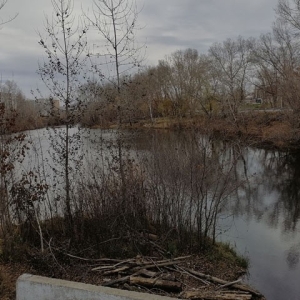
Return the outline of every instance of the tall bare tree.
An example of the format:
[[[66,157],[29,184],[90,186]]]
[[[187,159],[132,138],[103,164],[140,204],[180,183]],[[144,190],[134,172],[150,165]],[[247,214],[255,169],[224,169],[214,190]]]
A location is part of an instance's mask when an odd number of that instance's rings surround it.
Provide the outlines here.
[[[284,82],[284,90],[283,94],[285,99],[289,104],[295,113],[299,114],[300,110],[300,100],[299,96],[300,90],[300,42],[299,38],[300,30],[300,0],[280,0],[277,7],[278,24],[280,24],[279,31],[277,28],[276,34],[278,38],[283,41],[285,46],[284,48],[287,53],[285,60],[285,69],[286,79]]]
[[[93,16],[91,17],[86,15],[92,26],[96,28],[100,36],[99,44],[97,44],[95,56],[101,60],[96,62],[95,61],[94,66],[105,78],[114,83],[119,93],[121,92],[122,84],[121,80],[122,76],[138,66],[141,62],[140,52],[142,48],[137,46],[135,41],[136,33],[139,28],[137,23],[138,13],[139,13],[135,1],[125,0],[93,0]],[[104,38],[104,46],[102,46],[102,41]],[[106,70],[103,69],[105,65]]]
[[[138,68],[141,62],[141,47],[137,47],[135,39],[138,28],[137,20],[139,12],[135,1],[127,0],[93,0],[93,16],[85,15],[93,27],[96,28],[100,36],[99,44],[104,40],[104,47],[96,44],[96,52],[93,56],[100,59],[92,63],[94,68],[99,75],[112,83],[117,91],[117,96],[115,100],[118,112],[118,119],[119,129],[123,121],[122,118],[124,107],[124,100],[122,94],[122,87],[126,85],[126,81],[128,73],[135,68]],[[123,200],[125,200],[125,180],[123,154],[121,140],[121,132],[118,130],[118,159],[123,191]]]
[[[263,93],[266,100],[271,99],[271,103],[273,107],[281,107],[283,106],[295,109],[299,106],[299,102],[297,99],[297,94],[299,94],[299,84],[295,82],[299,80],[300,52],[299,41],[294,38],[290,30],[285,23],[279,21],[274,24],[272,33],[262,35],[258,41],[256,47],[254,47],[253,56],[257,72],[258,83],[258,87]]]
[[[236,40],[228,39],[222,43],[217,43],[210,47],[209,52],[214,61],[215,68],[218,70],[219,76],[219,81],[222,83],[224,92],[224,101],[225,99],[224,107],[235,121],[238,109],[241,102],[244,98],[246,93],[247,73],[250,63],[251,45],[252,41],[243,39],[241,36]]]
[[[165,78],[160,83],[165,85],[164,90],[172,103],[174,114],[177,116],[182,116],[188,114],[192,115],[200,110],[209,115],[207,104],[207,95],[206,90],[209,83],[209,79],[207,75],[208,74],[209,66],[207,59],[203,56],[199,56],[197,50],[193,49],[187,49],[183,51],[180,50],[173,53],[162,61],[157,69]]]
[[[56,153],[56,158],[57,163],[63,166],[63,176],[65,184],[65,201],[64,210],[66,218],[72,222],[72,217],[70,193],[70,173],[72,169],[70,161],[77,154],[73,152],[72,144],[80,138],[71,135],[70,131],[71,127],[76,123],[78,111],[80,107],[80,102],[78,98],[78,91],[81,85],[80,81],[85,61],[85,57],[84,52],[86,48],[86,34],[87,28],[81,28],[75,20],[73,12],[74,0],[52,0],[53,10],[52,18],[46,18],[46,31],[49,39],[44,39],[41,34],[39,43],[44,49],[47,55],[48,60],[39,65],[38,73],[40,74],[42,80],[50,92],[50,99],[57,99],[64,105],[64,118],[59,121],[65,123],[65,131],[55,131],[53,142],[53,146]]]

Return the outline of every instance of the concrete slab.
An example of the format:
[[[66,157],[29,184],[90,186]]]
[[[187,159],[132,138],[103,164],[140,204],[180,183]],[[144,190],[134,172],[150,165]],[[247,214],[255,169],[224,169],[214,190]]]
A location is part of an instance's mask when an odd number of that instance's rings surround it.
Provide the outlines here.
[[[17,300],[174,300],[175,298],[166,297],[143,293],[133,292],[105,287],[69,281],[33,275],[27,274],[22,274],[17,281]]]

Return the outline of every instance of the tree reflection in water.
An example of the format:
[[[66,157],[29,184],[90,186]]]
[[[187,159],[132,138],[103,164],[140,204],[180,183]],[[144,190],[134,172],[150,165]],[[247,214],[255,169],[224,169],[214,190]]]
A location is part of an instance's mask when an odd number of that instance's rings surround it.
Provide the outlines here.
[[[233,215],[238,218],[242,216],[248,220],[254,220],[258,222],[264,222],[268,226],[275,229],[279,228],[283,236],[286,234],[297,234],[297,226],[299,222],[300,216],[300,153],[290,153],[244,147],[238,142],[225,143],[210,139],[206,139],[207,147],[216,154],[218,151],[234,161],[238,160],[235,169],[234,175],[230,179],[237,182],[234,184],[239,187],[232,196],[234,201],[228,201],[228,205],[224,208],[223,216]],[[151,137],[159,140],[159,144],[163,144],[163,147],[174,149],[190,142],[190,133],[185,132],[181,133],[160,132]],[[286,251],[286,262],[290,268],[294,268],[299,262],[299,254],[300,244],[295,244]],[[145,139],[143,134],[139,134],[134,140],[135,148],[140,151],[151,148],[151,142],[149,138]],[[203,140],[203,135],[198,138]],[[222,227],[222,231],[227,230]]]
[[[254,285],[264,293],[268,299],[281,300],[285,296],[291,299],[297,299],[300,291],[297,282],[300,275],[300,244],[299,240],[300,234],[299,222],[300,214],[299,194],[300,184],[300,153],[289,153],[246,147],[237,141],[225,143],[219,140],[205,138],[199,134],[199,138],[208,150],[214,153],[214,159],[217,167],[218,155],[237,162],[230,178],[232,186],[238,186],[222,208],[221,214],[224,219],[220,222],[221,240],[230,242],[237,246],[242,255],[246,252],[250,260],[250,271],[249,283]],[[133,138],[132,143],[136,153],[151,156],[153,138],[167,154],[163,160],[168,164],[173,164],[179,167],[179,171],[184,173],[183,162],[183,149],[188,149],[188,144],[196,140],[194,135],[192,141],[190,137],[191,132],[152,131],[147,133],[143,132],[139,133]],[[176,160],[171,158],[170,153],[178,154]],[[169,174],[165,174],[162,178],[167,179]],[[195,152],[195,158],[194,163],[198,160]],[[174,188],[174,196],[178,194]],[[175,177],[170,177],[173,181]],[[233,216],[233,223],[232,218],[227,216]]]
[[[293,245],[290,249],[286,251],[286,261],[290,269],[296,269],[297,265],[299,264],[300,254],[300,243],[296,243],[298,244]]]
[[[243,158],[242,165],[237,165],[237,174],[247,174],[247,183],[240,187],[236,195],[236,201],[231,209],[235,216],[245,216],[249,219],[254,219],[260,222],[262,218],[267,225],[275,229],[280,228],[283,236],[287,234],[291,236],[296,236],[299,232],[300,206],[300,153],[288,153],[248,148],[243,148]],[[285,251],[287,264],[290,269],[295,269],[299,263],[300,255],[300,243],[296,243]]]
[[[250,260],[250,278],[249,282],[265,293],[266,297],[274,300],[289,299],[297,299],[300,292],[298,281],[300,274],[300,226],[299,222],[300,216],[299,192],[300,186],[300,153],[289,153],[245,147],[237,141],[225,143],[219,140],[207,137],[191,131],[145,131],[124,132],[124,143],[130,150],[130,158],[146,166],[144,175],[154,175],[148,179],[155,183],[152,190],[147,190],[157,201],[157,212],[163,203],[171,208],[174,202],[180,204],[177,215],[171,211],[165,218],[175,217],[184,223],[186,214],[193,217],[197,221],[195,210],[191,211],[186,209],[188,203],[197,204],[197,199],[205,200],[207,204],[212,203],[210,190],[216,190],[216,183],[221,187],[224,181],[226,189],[219,189],[221,198],[216,193],[214,200],[222,199],[215,211],[218,216],[222,216],[218,229],[224,234],[217,237],[222,240],[232,242],[242,254],[246,252]],[[112,159],[115,131],[107,130],[95,130],[90,132],[87,139],[96,140],[85,145],[92,163],[91,167],[97,160],[103,167],[103,175],[106,171],[105,166],[110,163]],[[231,224],[232,215],[234,219],[234,225]]]

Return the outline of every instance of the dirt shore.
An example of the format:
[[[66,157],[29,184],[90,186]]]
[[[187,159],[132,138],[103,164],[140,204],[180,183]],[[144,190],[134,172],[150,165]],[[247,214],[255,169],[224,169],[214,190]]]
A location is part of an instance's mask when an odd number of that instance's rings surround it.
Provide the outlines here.
[[[100,272],[93,272],[93,268],[100,263],[93,260],[66,257],[65,262],[62,257],[57,256],[54,260],[53,253],[50,252],[42,255],[38,253],[32,253],[27,256],[27,261],[17,263],[0,261],[0,298],[3,300],[11,300],[15,299],[15,284],[18,277],[23,273],[27,273],[63,279],[98,285],[102,285],[111,280],[122,277],[122,272],[107,276]],[[230,247],[221,245],[215,248],[196,255],[189,256],[181,262],[179,269],[174,266],[167,267],[166,271],[169,278],[174,278],[174,280],[182,285],[181,294],[193,291],[204,291],[207,293],[213,292],[217,289],[216,285],[205,280],[198,279],[192,275],[189,276],[185,270],[190,270],[203,273],[231,282],[235,281],[246,273],[245,265],[241,264],[241,260]],[[120,286],[113,286],[118,288],[135,290],[141,292],[147,292],[174,297],[179,297],[179,293],[168,292],[156,288],[152,289],[139,286],[128,287],[128,285],[122,285]],[[155,263],[156,259],[166,259],[159,257],[143,257],[139,256],[129,259],[125,259],[124,263],[131,261],[150,261]],[[252,299],[265,299],[261,297],[255,298]],[[157,271],[163,272],[161,267]]]

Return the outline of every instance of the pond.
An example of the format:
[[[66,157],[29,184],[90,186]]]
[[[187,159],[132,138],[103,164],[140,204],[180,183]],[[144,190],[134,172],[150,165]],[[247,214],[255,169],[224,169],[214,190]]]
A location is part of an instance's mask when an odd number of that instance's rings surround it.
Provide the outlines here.
[[[249,272],[245,279],[254,287],[264,294],[267,299],[276,300],[288,299],[293,300],[300,299],[300,267],[299,263],[300,255],[300,153],[285,153],[242,146],[236,143],[226,145],[226,156],[234,155],[232,149],[237,149],[234,153],[238,153],[235,174],[243,178],[243,185],[240,185],[232,195],[229,204],[221,211],[218,227],[218,240],[228,242],[241,254],[247,257],[250,263]],[[131,156],[138,160],[147,157],[153,157],[153,151],[162,151],[158,149],[168,149],[176,151],[180,159],[179,147],[188,142],[189,131],[179,133],[163,131],[123,131],[122,136]],[[116,131],[110,130],[92,130],[83,132],[83,144],[80,151],[90,158],[88,162],[82,164],[89,167],[91,162],[101,159],[103,164],[113,158],[110,142],[115,142],[117,135]],[[25,164],[30,165],[40,164],[41,160],[51,165],[51,151],[46,129],[28,132],[28,136],[35,148],[35,152],[27,156]],[[221,142],[212,141],[205,137],[197,136],[207,148],[216,153],[220,147]],[[45,172],[50,179],[51,168],[46,168]],[[83,176],[82,171],[86,168],[82,168],[79,176]],[[40,155],[36,153],[43,153],[43,159]]]
[[[248,281],[265,295],[267,299],[299,299],[300,288],[299,284],[300,272],[299,260],[300,256],[300,228],[299,224],[300,210],[299,192],[300,188],[300,158],[299,154],[280,153],[272,151],[245,148],[243,152],[246,164],[246,169],[255,174],[254,179],[247,189],[240,192],[232,209],[232,220],[226,220],[229,230],[219,238],[224,241],[230,241],[239,251],[249,257],[250,263]]]
[[[239,253],[248,257],[250,263],[249,272],[245,279],[253,286],[263,293],[267,299],[278,300],[285,299],[300,300],[300,288],[299,282],[300,274],[300,227],[299,223],[300,217],[300,153],[286,153],[240,146],[234,143],[228,146],[230,151],[232,147],[237,147],[240,154],[239,161],[236,167],[236,174],[246,179],[246,183],[239,187],[235,194],[231,196],[230,206],[222,212],[219,222],[219,240],[230,243]],[[137,143],[148,144],[145,140],[149,141],[149,136],[141,134]],[[169,139],[165,137],[160,139],[160,143],[168,144]],[[176,139],[182,140],[183,133],[176,136]],[[169,143],[168,147],[174,147],[173,143]]]

